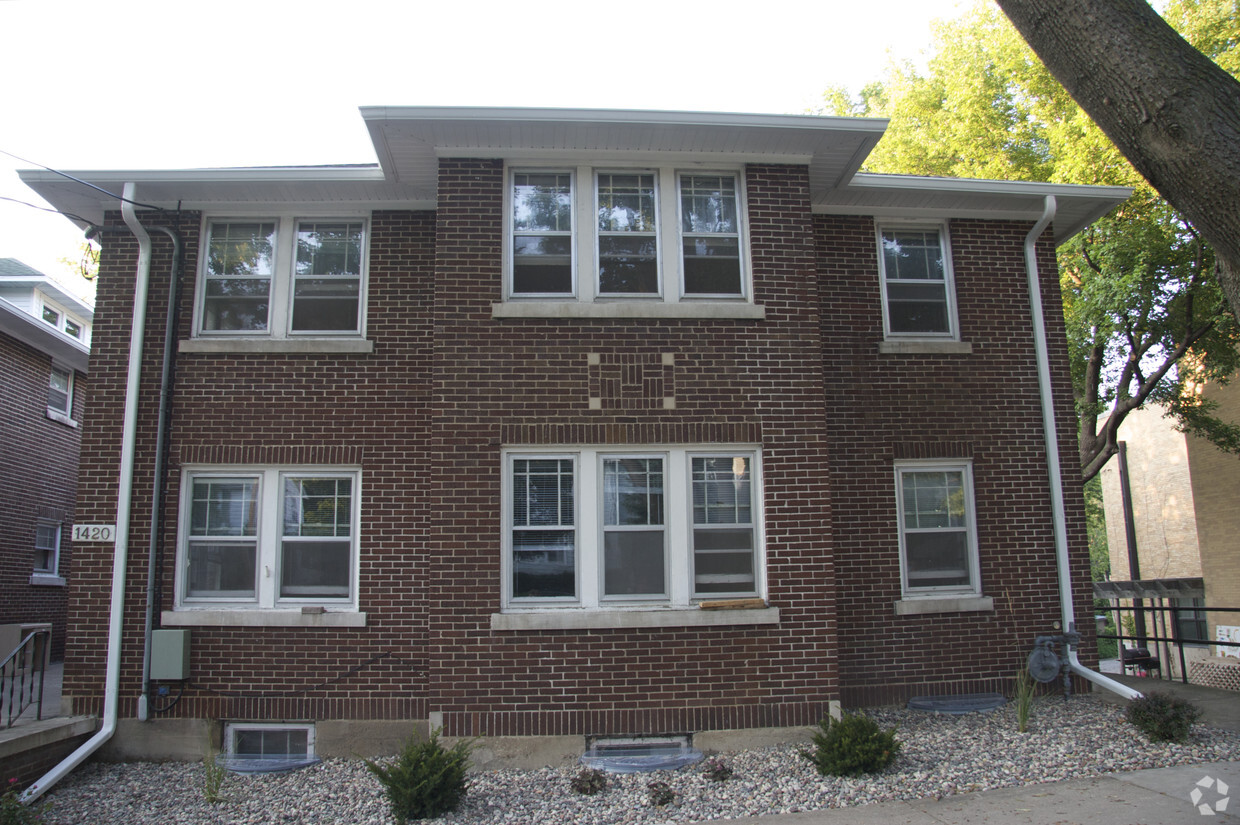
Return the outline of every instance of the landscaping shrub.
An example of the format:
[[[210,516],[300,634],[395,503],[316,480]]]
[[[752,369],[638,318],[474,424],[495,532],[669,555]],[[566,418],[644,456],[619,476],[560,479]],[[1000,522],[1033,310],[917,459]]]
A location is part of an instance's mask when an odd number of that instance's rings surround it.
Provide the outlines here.
[[[20,802],[19,784],[17,779],[10,779],[6,788],[0,798],[0,825],[35,825],[45,821],[43,815],[44,806],[29,807]]]
[[[473,743],[467,740],[459,741],[450,748],[444,748],[438,739],[438,731],[433,731],[429,739],[419,740],[416,735],[409,740],[393,764],[384,764],[369,760],[364,760],[367,767],[379,780],[383,786],[393,814],[400,825],[412,820],[434,818],[457,808],[467,789],[466,774]]]
[[[657,807],[661,807],[672,803],[675,799],[675,794],[668,782],[662,781],[653,781],[648,784],[648,796],[650,804]]]
[[[576,792],[583,795],[594,795],[606,789],[607,781],[604,772],[598,769],[590,768],[584,768],[570,780],[570,787]]]
[[[1192,724],[1200,718],[1202,711],[1190,702],[1163,692],[1150,692],[1144,696],[1130,701],[1125,713],[1126,719],[1141,730],[1151,742],[1187,742]]]
[[[709,758],[703,763],[702,774],[704,777],[712,781],[719,782],[725,781],[733,775],[733,770],[721,756],[714,756]]]
[[[853,776],[881,771],[891,763],[899,752],[900,744],[895,738],[895,729],[883,730],[869,717],[858,714],[845,714],[839,722],[825,716],[813,733],[813,749],[802,749],[799,753],[814,764],[820,774],[836,776]]]

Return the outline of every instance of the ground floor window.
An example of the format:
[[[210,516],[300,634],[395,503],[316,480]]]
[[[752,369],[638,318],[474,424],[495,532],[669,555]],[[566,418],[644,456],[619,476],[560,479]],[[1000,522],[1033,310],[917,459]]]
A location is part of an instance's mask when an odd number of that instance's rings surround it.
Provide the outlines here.
[[[335,468],[227,468],[190,469],[184,473],[178,551],[178,603],[185,607],[227,605],[273,607],[321,604],[356,606],[356,594],[360,472]]]
[[[969,462],[916,462],[898,462],[895,469],[897,506],[903,590],[906,596],[965,595],[980,593],[973,496],[972,468]]]
[[[760,455],[756,448],[693,448],[664,446],[638,449],[599,447],[552,450],[511,449],[505,453],[504,497],[504,600],[511,607],[597,607],[639,604],[686,606],[700,599],[758,596],[764,584],[762,567]]]

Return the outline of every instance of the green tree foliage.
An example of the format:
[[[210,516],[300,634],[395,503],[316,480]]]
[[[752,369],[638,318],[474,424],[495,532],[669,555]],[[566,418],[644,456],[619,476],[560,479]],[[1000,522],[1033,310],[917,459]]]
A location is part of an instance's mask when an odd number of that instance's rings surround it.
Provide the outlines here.
[[[1059,262],[1077,408],[1080,418],[1080,461],[1085,480],[1092,478],[1116,451],[1118,426],[1129,412],[1150,402],[1165,405],[1183,430],[1206,437],[1224,449],[1240,453],[1240,426],[1220,419],[1197,390],[1204,382],[1226,382],[1240,366],[1240,330],[1220,288],[1214,254],[1192,225],[1162,200],[1045,68],[1004,16],[991,3],[979,3],[957,20],[936,23],[933,48],[924,72],[909,62],[891,64],[884,77],[853,95],[841,87],[827,90],[823,108],[827,114],[889,117],[890,126],[866,164],[870,172],[1128,186],[1135,190],[1131,200],[1060,248]],[[1234,0],[1171,0],[1165,16],[1193,44],[1234,74],[1240,69],[1240,21]]]

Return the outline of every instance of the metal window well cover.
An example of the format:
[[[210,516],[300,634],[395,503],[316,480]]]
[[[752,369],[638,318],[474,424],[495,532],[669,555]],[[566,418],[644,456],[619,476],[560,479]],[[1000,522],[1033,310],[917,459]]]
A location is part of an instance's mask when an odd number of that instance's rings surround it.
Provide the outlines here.
[[[269,773],[293,771],[322,762],[319,756],[305,756],[303,753],[285,756],[273,756],[261,757],[234,755],[222,755],[218,757],[221,764],[229,770],[236,773]]]
[[[947,714],[960,715],[977,712],[990,712],[1006,704],[1007,699],[998,693],[979,693],[950,696],[922,696],[909,699],[908,709]]]
[[[674,744],[658,745],[635,744],[623,746],[593,746],[583,754],[579,761],[584,765],[611,773],[623,774],[677,769],[701,761],[704,757],[701,751],[689,746]]]

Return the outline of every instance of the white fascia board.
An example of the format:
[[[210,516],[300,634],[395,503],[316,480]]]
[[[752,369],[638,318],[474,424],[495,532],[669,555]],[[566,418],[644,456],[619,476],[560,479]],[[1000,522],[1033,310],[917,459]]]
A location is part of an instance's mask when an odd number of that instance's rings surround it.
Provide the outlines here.
[[[996,195],[1026,195],[1040,198],[1049,195],[1073,198],[1085,197],[1090,198],[1112,199],[1119,203],[1128,198],[1133,190],[1129,187],[962,178],[955,178],[858,172],[849,182],[846,188],[892,190],[937,191],[959,193],[963,192]]]
[[[0,298],[0,332],[5,333],[51,357],[56,363],[64,365],[83,373],[88,372],[89,349],[79,341],[72,339],[40,320],[30,315],[4,299]]]
[[[808,115],[725,113],[664,110],[640,110],[479,107],[362,106],[359,110],[367,123],[383,121],[456,121],[491,122],[504,121],[554,124],[561,123],[638,123],[642,124],[797,129],[817,129],[829,131],[883,132],[889,119]]]
[[[72,177],[95,185],[132,183],[149,183],[290,182],[314,182],[347,181],[370,182],[385,180],[381,169],[375,164],[357,166],[261,167],[239,167],[196,169],[140,170],[73,170],[60,173],[44,170],[18,170],[19,177],[27,184],[58,182],[73,183]]]

